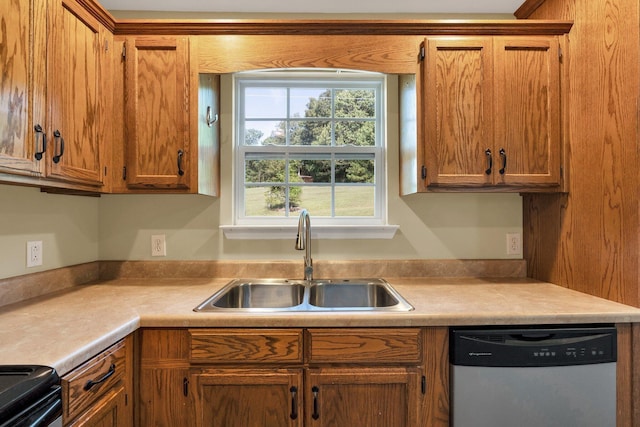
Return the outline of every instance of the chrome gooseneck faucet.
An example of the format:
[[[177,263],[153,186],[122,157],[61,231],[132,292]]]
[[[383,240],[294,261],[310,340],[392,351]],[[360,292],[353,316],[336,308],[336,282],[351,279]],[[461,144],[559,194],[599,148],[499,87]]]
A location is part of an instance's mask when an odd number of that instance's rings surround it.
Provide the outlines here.
[[[302,209],[300,213],[299,218],[295,248],[297,250],[305,250],[304,263],[304,280],[313,280],[313,268],[311,254],[311,241],[310,218],[308,211],[306,209]]]

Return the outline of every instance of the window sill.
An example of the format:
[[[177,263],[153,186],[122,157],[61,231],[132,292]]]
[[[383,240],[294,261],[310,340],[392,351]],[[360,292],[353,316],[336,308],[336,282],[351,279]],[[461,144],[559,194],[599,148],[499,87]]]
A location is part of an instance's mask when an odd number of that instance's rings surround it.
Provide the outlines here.
[[[316,225],[311,227],[311,236],[315,239],[392,239],[399,228],[399,225],[360,225],[356,226],[338,225],[334,226],[326,225]],[[278,226],[268,225],[264,226],[244,225],[222,225],[220,228],[227,239],[249,240],[295,239],[297,232],[297,226]]]

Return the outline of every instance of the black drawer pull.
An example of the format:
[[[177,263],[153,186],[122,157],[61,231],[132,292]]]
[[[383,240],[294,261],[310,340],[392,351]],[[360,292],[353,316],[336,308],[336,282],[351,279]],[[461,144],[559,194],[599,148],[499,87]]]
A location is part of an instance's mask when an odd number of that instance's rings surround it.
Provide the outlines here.
[[[43,155],[46,151],[46,135],[40,125],[36,124],[34,128],[36,135],[35,141],[36,149],[34,156],[36,160],[41,160],[43,157]],[[39,140],[38,136],[41,136],[42,143],[38,145],[38,140]],[[41,151],[38,151],[40,145],[41,147]]]
[[[290,388],[291,398],[291,411],[290,418],[293,420],[297,419],[298,415],[297,408],[297,387],[293,386]]]
[[[98,379],[94,380],[90,380],[85,384],[84,389],[86,391],[90,390],[93,386],[100,384],[104,382],[114,374],[116,369],[116,365],[115,364],[111,364],[108,372]]]
[[[54,132],[54,140],[55,146],[60,148],[59,149],[58,154],[55,154],[56,150],[54,148],[54,155],[52,159],[53,162],[57,164],[61,159],[64,153],[65,147],[64,142],[64,138],[62,138],[61,133],[57,130],[55,131]]]
[[[319,414],[319,410],[318,397],[319,389],[316,385],[312,387],[313,401],[313,409],[312,418],[315,420],[319,419],[320,415]]]
[[[507,163],[507,159],[506,152],[504,148],[501,148],[499,152],[500,155],[502,159],[502,167],[499,171],[500,174],[503,175],[505,174]]]
[[[184,171],[182,168],[182,163],[184,154],[183,150],[178,150],[177,163],[178,170],[178,174],[179,176],[183,176],[185,172]]]
[[[487,175],[491,175],[493,166],[493,162],[492,153],[490,149],[486,149],[485,152],[485,154],[487,158],[487,169],[485,170],[485,174]]]

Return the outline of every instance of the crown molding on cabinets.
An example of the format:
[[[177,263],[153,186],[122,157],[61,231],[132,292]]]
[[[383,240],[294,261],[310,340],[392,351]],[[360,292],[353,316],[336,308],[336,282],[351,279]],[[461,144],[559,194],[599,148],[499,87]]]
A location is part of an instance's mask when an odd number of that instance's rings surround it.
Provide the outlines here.
[[[154,19],[122,19],[116,21],[114,35],[121,35],[303,35],[419,35],[423,36],[442,35],[453,36],[462,35],[560,35],[568,33],[572,25],[571,21],[517,20],[492,21],[486,20],[323,20],[232,19],[180,19],[176,20]]]
[[[546,0],[526,0],[514,14],[519,20],[475,20],[471,19],[457,20],[444,19],[440,20],[372,19],[117,19],[96,0],[76,0],[80,5],[111,32],[115,35],[252,35],[362,35],[370,34],[381,35],[419,35],[423,36],[444,35],[559,35],[567,33],[573,24],[569,21],[545,20],[523,20],[534,12]]]
[[[76,0],[76,2],[103,25],[112,33],[114,33],[116,28],[116,21],[114,17],[96,1],[92,0]]]

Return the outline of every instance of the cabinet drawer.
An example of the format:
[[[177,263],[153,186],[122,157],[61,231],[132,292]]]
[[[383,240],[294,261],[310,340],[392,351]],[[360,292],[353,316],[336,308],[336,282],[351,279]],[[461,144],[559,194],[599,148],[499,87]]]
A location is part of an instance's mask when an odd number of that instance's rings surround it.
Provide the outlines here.
[[[196,329],[189,329],[190,345],[190,362],[195,363],[220,364],[256,362],[275,363],[281,362],[292,363],[302,363],[302,329],[273,329],[255,330],[233,329],[224,330]]]
[[[64,407],[64,422],[71,420],[95,402],[101,396],[125,378],[126,363],[126,350],[124,341],[120,341],[98,355],[78,367],[62,378],[62,388]]]
[[[359,328],[357,329],[311,329],[307,330],[309,347],[309,363],[394,363],[419,364],[422,360],[422,330],[418,328],[391,329]]]

